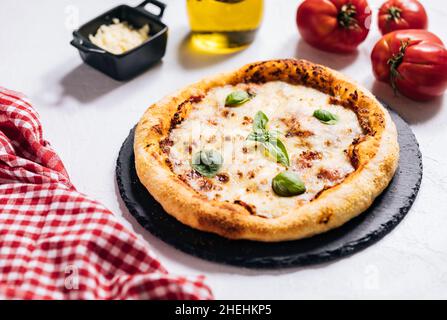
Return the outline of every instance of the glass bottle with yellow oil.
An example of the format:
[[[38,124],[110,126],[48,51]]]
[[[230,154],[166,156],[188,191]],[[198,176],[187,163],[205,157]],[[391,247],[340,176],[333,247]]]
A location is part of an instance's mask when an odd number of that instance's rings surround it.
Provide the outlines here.
[[[229,53],[243,49],[253,41],[257,30],[262,20],[263,8],[263,0],[187,0],[187,8],[191,30],[191,42],[193,46],[200,50],[214,53]]]

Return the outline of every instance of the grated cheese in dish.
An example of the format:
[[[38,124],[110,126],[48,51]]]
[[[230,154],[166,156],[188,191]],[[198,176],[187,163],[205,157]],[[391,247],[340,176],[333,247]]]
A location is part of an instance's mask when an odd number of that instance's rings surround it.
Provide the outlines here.
[[[121,54],[134,48],[137,47],[149,39],[149,27],[147,24],[139,29],[136,29],[128,24],[128,22],[124,21],[120,22],[117,18],[112,19],[113,24],[107,25],[101,25],[94,36],[90,34],[89,39],[92,43],[109,52],[115,54]]]

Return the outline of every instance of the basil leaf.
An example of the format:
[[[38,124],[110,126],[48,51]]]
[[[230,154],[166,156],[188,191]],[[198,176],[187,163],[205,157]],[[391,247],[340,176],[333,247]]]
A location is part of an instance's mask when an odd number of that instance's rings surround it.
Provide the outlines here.
[[[322,122],[322,123],[330,125],[333,125],[337,123],[339,119],[338,116],[326,110],[322,109],[319,109],[314,111],[313,116]]]
[[[247,137],[246,139],[248,140],[260,142],[267,142],[271,140],[272,139],[278,139],[278,137],[283,134],[279,131],[275,130],[271,131],[261,130],[255,130],[257,131],[252,131]]]
[[[271,138],[270,140],[262,143],[263,146],[267,152],[269,156],[273,157],[277,162],[282,164],[287,167],[290,166],[290,163],[288,154],[285,146],[282,142],[282,141],[276,138]]]
[[[272,188],[276,194],[280,196],[287,197],[298,195],[303,193],[306,191],[306,187],[299,177],[295,173],[288,171],[284,171],[275,176],[272,181]]]
[[[246,102],[250,99],[250,95],[245,91],[239,90],[233,92],[227,96],[225,102],[225,106],[238,106]]]
[[[270,130],[272,131],[268,131],[271,138],[277,138],[282,135],[283,135],[282,132],[281,132],[277,130]]]
[[[258,131],[254,131],[249,134],[246,139],[249,140],[259,142],[265,142],[269,141],[270,137],[270,135],[268,131],[262,130],[256,130]]]
[[[266,127],[269,120],[267,116],[262,111],[258,111],[255,116],[253,122],[253,129],[254,131],[259,130],[266,130]]]
[[[277,130],[268,131],[266,128],[269,120],[267,116],[262,111],[258,111],[255,116],[253,122],[253,131],[247,136],[247,140],[255,141],[261,143],[264,149],[265,155],[274,158],[278,162],[282,164],[287,167],[290,165],[289,157],[285,146],[278,137],[282,134]]]
[[[223,163],[223,159],[221,155],[217,151],[211,150],[201,150],[193,155],[191,165],[194,170],[198,172],[203,176],[211,178],[217,174],[221,168]]]

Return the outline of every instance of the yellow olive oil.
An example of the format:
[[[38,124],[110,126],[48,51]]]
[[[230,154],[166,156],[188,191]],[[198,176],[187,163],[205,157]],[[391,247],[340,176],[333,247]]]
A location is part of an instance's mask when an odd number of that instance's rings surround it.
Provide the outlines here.
[[[240,50],[249,45],[254,39],[256,31],[260,24],[262,19],[263,9],[263,0],[187,0],[187,8],[191,30],[191,41],[193,46],[201,50],[213,53],[228,53]]]

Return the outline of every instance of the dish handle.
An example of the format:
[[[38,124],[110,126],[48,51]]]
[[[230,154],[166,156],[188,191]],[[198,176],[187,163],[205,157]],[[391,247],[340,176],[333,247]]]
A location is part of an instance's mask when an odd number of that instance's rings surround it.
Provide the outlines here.
[[[146,0],[137,6],[135,7],[137,8],[146,11],[160,19],[161,19],[164,13],[165,7],[166,9],[166,4],[156,0]],[[157,14],[155,14],[149,11],[144,8],[149,3],[154,5],[160,9],[160,12]]]
[[[69,43],[73,46],[79,50],[84,52],[95,53],[103,54],[107,52],[106,51],[92,46],[88,43],[82,40],[79,35],[75,30],[73,33],[73,40]]]

